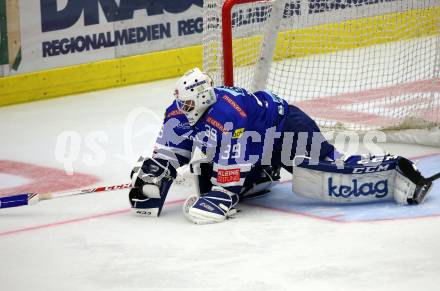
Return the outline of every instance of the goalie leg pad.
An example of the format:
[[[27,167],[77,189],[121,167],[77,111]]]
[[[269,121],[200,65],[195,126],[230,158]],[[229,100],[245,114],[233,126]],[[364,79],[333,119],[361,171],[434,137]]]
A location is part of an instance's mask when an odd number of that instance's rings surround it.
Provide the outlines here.
[[[334,161],[322,161],[312,164],[309,159],[302,157],[303,161],[299,163],[294,162],[293,177],[293,191],[304,196],[332,202],[340,202],[344,203],[357,202],[365,202],[381,200],[392,198],[399,204],[405,205],[410,204],[418,204],[422,203],[432,187],[432,182],[422,176],[413,163],[404,157],[387,155],[382,157],[358,156],[351,156],[351,157]]]
[[[302,157],[303,161],[297,165],[294,160],[292,186],[294,192],[301,195],[312,198],[330,202],[345,203],[351,203],[368,202],[393,199],[395,172],[397,162],[397,157],[390,156],[371,158],[366,159],[360,156],[349,160],[353,162],[345,162],[342,160],[313,162],[309,159]]]

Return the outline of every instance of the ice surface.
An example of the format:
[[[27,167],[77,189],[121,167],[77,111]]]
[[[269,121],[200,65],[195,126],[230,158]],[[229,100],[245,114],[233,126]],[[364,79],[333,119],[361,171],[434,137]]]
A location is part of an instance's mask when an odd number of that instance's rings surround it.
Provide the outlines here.
[[[400,290],[436,290],[440,282],[440,217],[432,217],[361,222],[355,218],[343,223],[337,221],[320,219],[307,214],[311,211],[327,211],[332,208],[326,205],[312,206],[305,213],[285,211],[270,204],[271,195],[258,202],[259,206],[243,204],[237,217],[221,224],[197,226],[186,221],[181,212],[182,199],[195,192],[189,181],[183,185],[173,185],[161,218],[137,218],[130,213],[126,190],[40,202],[35,206],[1,210],[0,218],[0,290],[182,290]],[[62,156],[74,157],[71,167],[75,176],[61,175],[56,179],[49,179],[51,187],[68,182],[79,173],[101,180],[96,185],[109,185],[127,182],[129,171],[140,153],[150,151],[165,108],[172,99],[172,89],[175,79],[152,83],[0,108],[0,161],[1,182],[9,175],[11,161],[40,166],[28,173],[37,177],[51,176],[49,168],[64,169],[59,161]],[[382,148],[395,153],[413,157],[440,153],[440,149],[411,145],[384,144]],[[438,159],[420,158],[425,163],[421,170],[432,171],[438,166]],[[438,185],[437,189],[423,207],[440,207]],[[60,134],[66,131],[74,131],[76,137],[69,141],[65,152]],[[0,186],[4,191],[27,181],[16,179]],[[376,215],[377,208],[359,208],[359,215],[369,216]],[[91,144],[94,139],[103,150],[99,156]],[[274,200],[285,192],[289,187],[282,186],[282,191],[273,192]],[[92,186],[77,180],[78,186],[87,187]],[[293,203],[289,199],[282,200],[284,204]],[[401,210],[411,212],[418,208],[411,208]],[[289,180],[285,172],[282,180]]]

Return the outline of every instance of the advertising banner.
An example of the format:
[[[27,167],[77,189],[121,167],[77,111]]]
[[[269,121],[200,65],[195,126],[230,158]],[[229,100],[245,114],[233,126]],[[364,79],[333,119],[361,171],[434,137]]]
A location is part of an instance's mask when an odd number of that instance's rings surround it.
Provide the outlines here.
[[[202,12],[203,0],[31,0],[0,0],[0,74],[5,76],[32,72],[54,68],[87,63],[145,53],[189,46],[202,43],[203,19]],[[291,9],[285,9],[292,14],[282,16],[298,18],[297,27],[283,27],[283,29],[299,28],[314,25],[393,12],[406,7],[411,10],[418,1],[402,0],[293,0],[286,3]],[[250,13],[267,13],[267,11],[249,11],[245,9],[234,10],[241,22],[247,20]],[[314,14],[312,20],[303,16]]]
[[[66,0],[40,0],[36,1],[20,0],[0,0],[4,8],[0,10],[7,13],[7,24],[2,24],[1,52],[0,57],[3,74],[10,75],[91,62],[148,52],[190,46],[201,42],[202,24],[202,0]]]

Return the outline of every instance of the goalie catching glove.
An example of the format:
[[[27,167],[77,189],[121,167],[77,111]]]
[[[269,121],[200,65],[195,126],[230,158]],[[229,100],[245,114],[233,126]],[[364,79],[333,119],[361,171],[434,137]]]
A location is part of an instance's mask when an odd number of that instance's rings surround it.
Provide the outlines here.
[[[199,197],[195,195],[188,197],[184,204],[183,211],[186,218],[192,222],[198,224],[204,224],[222,222],[236,213],[235,207],[239,200],[239,195],[218,186],[213,186],[211,191]]]
[[[156,217],[160,215],[163,206],[169,189],[177,174],[176,170],[168,161],[161,159],[146,158],[144,161],[142,157],[139,161],[143,164],[134,168],[131,173],[132,184],[133,188],[129,191],[129,197],[130,203],[135,214],[143,216],[151,216]]]

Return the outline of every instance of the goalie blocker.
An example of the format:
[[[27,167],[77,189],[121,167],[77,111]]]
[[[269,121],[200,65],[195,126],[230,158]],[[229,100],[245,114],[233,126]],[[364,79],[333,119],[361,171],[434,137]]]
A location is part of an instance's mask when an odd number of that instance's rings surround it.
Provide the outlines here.
[[[140,157],[139,161],[140,165],[136,166],[131,172],[132,184],[133,188],[129,191],[129,198],[134,214],[142,216],[151,216],[156,217],[160,215],[169,189],[177,174],[175,168],[167,161],[162,159],[146,158]]]
[[[306,157],[296,157],[294,161],[292,186],[294,192],[304,196],[330,202],[348,203],[367,202],[392,199],[399,204],[405,205],[422,203],[431,189],[432,183],[431,179],[424,178],[413,163],[404,157],[388,155],[379,157],[356,155],[334,161],[313,161]]]

